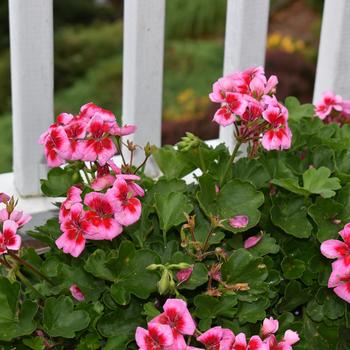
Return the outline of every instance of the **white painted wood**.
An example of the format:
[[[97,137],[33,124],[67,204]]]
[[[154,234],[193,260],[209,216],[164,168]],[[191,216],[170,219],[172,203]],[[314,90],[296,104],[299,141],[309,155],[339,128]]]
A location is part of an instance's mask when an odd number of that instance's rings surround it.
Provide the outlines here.
[[[228,74],[254,66],[263,66],[265,61],[266,45],[266,40],[268,24],[269,10],[269,0],[227,0],[226,26],[225,43],[224,68],[224,75]],[[233,126],[220,127],[220,139],[226,143],[231,149],[234,145],[233,134]]]
[[[40,184],[39,179],[45,176],[46,170],[43,154],[43,147],[36,142],[40,135],[53,120],[53,17],[52,0],[9,0],[10,37],[11,55],[12,106],[13,120],[13,164],[15,185],[19,194],[23,196],[40,195]]]
[[[61,200],[61,198],[37,197],[19,198],[20,194],[18,193],[17,189],[14,184],[14,173],[4,173],[0,175],[0,192],[4,192],[11,196],[13,196],[20,199],[18,203],[17,209],[29,214],[35,214],[45,212],[51,210],[58,209],[51,203],[56,202]]]
[[[136,124],[137,130],[132,138],[135,143],[141,146],[145,146],[147,142],[155,145],[160,146],[161,140],[162,98],[163,68],[164,40],[165,0],[124,0],[124,41],[123,64],[123,122],[127,124]],[[139,152],[136,156],[136,162],[143,161],[143,152]]]
[[[326,0],[324,6],[320,45],[318,57],[317,70],[313,101],[316,102],[320,99],[323,92],[330,90],[341,95],[346,99],[350,99],[350,8],[350,0]]]

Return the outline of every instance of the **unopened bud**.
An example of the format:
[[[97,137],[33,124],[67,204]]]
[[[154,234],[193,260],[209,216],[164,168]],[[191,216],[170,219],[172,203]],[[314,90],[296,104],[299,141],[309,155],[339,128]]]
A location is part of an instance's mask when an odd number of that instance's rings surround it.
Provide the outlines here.
[[[202,140],[193,134],[188,132],[187,132],[185,137],[182,137],[180,142],[176,144],[179,150],[179,151],[186,152],[194,148],[197,148],[202,142]]]
[[[148,142],[144,148],[145,156],[148,157],[152,155],[156,149],[156,146],[152,145]]]
[[[152,264],[146,267],[146,269],[150,271],[153,271],[159,269],[164,268],[164,266],[159,264]]]
[[[158,290],[160,295],[164,295],[165,294],[169,291],[170,287],[170,276],[168,270],[164,270],[162,274],[161,278],[158,283]]]

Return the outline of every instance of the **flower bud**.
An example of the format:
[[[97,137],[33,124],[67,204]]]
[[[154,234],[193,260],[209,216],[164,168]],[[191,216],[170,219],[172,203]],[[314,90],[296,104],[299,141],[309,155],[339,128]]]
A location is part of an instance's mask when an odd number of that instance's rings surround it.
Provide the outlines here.
[[[150,271],[154,271],[161,268],[162,267],[163,267],[162,265],[158,264],[152,264],[146,267],[146,269]]]
[[[162,295],[166,294],[169,290],[171,286],[170,285],[170,276],[168,270],[165,269],[162,274],[161,278],[158,283],[158,290],[160,295]]]
[[[191,133],[187,132],[186,131],[186,136],[181,138],[181,141],[178,143],[177,144],[179,151],[186,152],[194,148],[196,148],[203,142],[198,137]]]

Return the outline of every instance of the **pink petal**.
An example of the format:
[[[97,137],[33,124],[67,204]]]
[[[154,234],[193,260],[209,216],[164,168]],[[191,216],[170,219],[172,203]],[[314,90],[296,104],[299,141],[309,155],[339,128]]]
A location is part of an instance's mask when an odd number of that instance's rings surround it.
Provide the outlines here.
[[[348,282],[334,288],[334,293],[339,297],[344,300],[348,303],[350,303],[350,282]]]
[[[9,197],[6,193],[0,192],[0,203],[4,203],[6,204],[10,199],[10,195]]]
[[[345,243],[338,240],[331,239],[331,240],[324,241],[321,245],[321,253],[326,257],[331,259],[340,258],[350,254],[350,247]]]
[[[187,281],[190,277],[193,271],[193,267],[188,267],[190,268],[183,269],[177,272],[176,275],[177,280],[182,283],[183,282]]]
[[[350,279],[350,273],[349,266],[346,264],[344,259],[339,259],[332,263],[332,272],[329,278],[328,283],[328,288],[332,288],[337,286],[343,283],[342,281],[349,279]]]
[[[124,226],[128,226],[138,221],[141,215],[141,209],[142,211],[141,203],[137,198],[133,197],[133,198],[128,199],[126,203],[116,212],[114,216],[117,221],[122,225]]]
[[[137,327],[135,335],[135,339],[138,346],[139,346],[140,350],[148,350],[147,339],[149,336],[148,331],[145,329],[141,327]]]
[[[136,130],[136,126],[134,125],[126,125],[122,127],[120,127],[116,125],[111,131],[112,134],[115,135],[120,136],[124,136],[129,135],[135,132]]]
[[[237,349],[242,350],[246,349],[247,345],[246,336],[244,333],[239,333],[235,338],[234,349]]]
[[[243,228],[247,226],[249,222],[249,220],[248,216],[244,215],[237,215],[229,219],[229,224],[234,228]]]
[[[196,327],[195,323],[192,317],[187,308],[186,302],[180,299],[168,299],[165,303],[163,307],[164,310],[169,319],[175,319],[181,321],[175,324],[176,330],[182,334],[187,335],[193,335]]]
[[[274,320],[271,316],[269,319],[267,318],[264,319],[261,331],[261,334],[265,337],[271,334],[272,334],[276,333],[279,327],[279,322],[278,320]]]
[[[79,301],[83,301],[85,300],[85,296],[78,286],[75,284],[73,284],[69,289],[72,295],[75,299]]]
[[[296,343],[300,340],[300,338],[297,332],[290,330],[286,330],[284,334],[283,341],[285,341],[287,344],[292,345]]]
[[[256,335],[250,338],[248,345],[249,350],[268,350],[270,349],[268,345],[262,341],[260,337]]]
[[[64,253],[72,255],[74,257],[78,257],[82,252],[85,248],[85,238],[81,236],[74,240],[70,239],[67,233],[63,233],[56,241],[56,245],[59,249],[63,249]]]
[[[258,243],[259,243],[262,238],[262,234],[257,234],[259,235],[252,236],[245,240],[244,243],[244,248],[247,249],[248,249],[254,246]]]
[[[4,221],[9,219],[9,215],[7,209],[5,208],[3,209],[1,209],[0,212],[0,223]]]
[[[347,245],[350,247],[350,223],[349,223],[344,226],[343,230],[339,231],[339,234]]]
[[[225,105],[217,110],[214,116],[213,121],[214,121],[220,125],[225,127],[226,126],[233,124],[235,121],[235,117],[233,113],[231,113]]]
[[[174,343],[174,339],[172,330],[171,329],[168,325],[154,324],[149,323],[148,326],[149,335],[161,346],[170,346]]]
[[[198,337],[197,336],[197,341],[198,341],[207,346],[211,346],[215,345],[220,344],[220,340],[222,339],[223,333],[223,329],[219,326],[218,326],[210,329],[205,332]]]
[[[107,188],[112,186],[116,178],[112,175],[110,174],[106,174],[108,175],[100,176],[96,177],[96,179],[92,181],[91,186],[95,191],[100,191]]]

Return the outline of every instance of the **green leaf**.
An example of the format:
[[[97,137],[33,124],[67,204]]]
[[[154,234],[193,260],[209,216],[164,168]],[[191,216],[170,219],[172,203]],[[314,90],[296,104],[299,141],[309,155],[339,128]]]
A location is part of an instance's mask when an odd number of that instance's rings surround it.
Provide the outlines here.
[[[249,249],[249,251],[252,255],[257,256],[263,256],[269,254],[274,254],[278,253],[280,248],[279,247],[276,243],[276,239],[272,237],[268,234],[264,234],[262,239],[258,242],[258,244]]]
[[[108,256],[104,250],[100,249],[96,249],[88,258],[84,266],[84,269],[96,277],[102,279],[109,281],[113,281],[116,279],[116,275],[114,271],[109,268],[108,264],[110,264],[113,258],[115,260],[115,254],[114,256],[110,254]]]
[[[74,308],[74,304],[71,298],[62,295],[58,298],[48,298],[45,303],[43,314],[43,323],[45,331],[52,337],[74,338],[77,332],[87,328],[90,322],[89,314],[85,311],[81,310],[77,310]]]
[[[103,349],[104,350],[122,350],[126,349],[127,344],[130,342],[130,338],[128,335],[124,334],[120,334],[120,335],[108,338],[107,342]]]
[[[41,189],[43,193],[47,196],[52,197],[58,197],[65,196],[69,188],[73,185],[77,183],[81,180],[79,173],[74,171],[70,168],[61,168],[57,167],[50,170],[47,175],[47,180],[41,180]]]
[[[97,334],[93,333],[89,333],[81,339],[78,345],[75,350],[97,350],[101,348],[101,340],[99,336]]]
[[[261,163],[260,160],[246,158],[242,158],[234,163],[233,170],[233,177],[244,181],[248,181],[252,183],[258,189],[263,187],[268,184],[269,179],[270,181],[270,176],[268,172],[265,168]]]
[[[298,307],[308,302],[310,298],[310,293],[309,289],[303,288],[300,282],[295,280],[291,280],[287,285],[285,289],[283,298],[279,301],[278,306],[278,311],[281,312],[290,311],[294,311]]]
[[[237,311],[236,307],[237,303],[237,299],[234,295],[227,296],[223,296],[219,298],[215,298],[211,296],[207,295],[197,295],[194,299],[194,304],[196,307],[194,315],[201,319],[214,319],[220,316],[230,318],[234,317]]]
[[[308,196],[309,194],[309,192],[301,187],[300,187],[297,179],[293,178],[289,178],[285,179],[273,179],[272,178],[271,183],[276,185],[296,194],[303,196]]]
[[[157,291],[157,283],[159,278],[158,273],[154,271],[150,271],[145,268],[152,264],[160,264],[160,257],[153,251],[146,249],[135,250],[134,245],[128,241],[123,241],[120,246],[118,258],[113,261],[109,267],[116,272],[116,278],[114,283],[111,288],[111,294],[115,301],[125,306],[130,300],[130,293],[142,299],[147,299],[151,293]]]
[[[317,303],[318,302],[314,299],[313,299],[307,304],[306,311],[307,313],[312,320],[318,322],[322,321],[324,316],[323,312],[323,306]]]
[[[36,326],[34,319],[34,317],[37,312],[37,304],[31,301],[27,300],[19,306],[20,286],[18,282],[12,283],[5,277],[0,277],[0,341],[10,341],[15,338],[18,337],[31,334],[35,330]]]
[[[241,302],[239,305],[238,309],[238,313],[239,321],[242,323],[248,322],[252,323],[256,323],[258,321],[263,320],[266,316],[266,314],[265,309],[269,306],[270,302],[267,298],[262,298],[258,300],[253,302]]]
[[[215,193],[215,180],[208,175],[204,175],[199,180],[200,186],[200,190],[197,194],[197,199],[201,208],[206,214],[209,217],[214,215],[227,220],[223,223],[226,230],[233,232],[238,232],[245,231],[254,226],[259,222],[260,216],[260,211],[257,209],[264,203],[264,196],[261,192],[257,191],[252,184],[238,180],[232,180],[228,182],[221,188],[219,193]],[[229,225],[228,219],[236,215],[244,215],[248,216],[249,221],[247,226],[244,228],[234,228]]]
[[[186,153],[177,151],[171,146],[165,146],[158,149],[153,153],[153,156],[164,175],[168,178],[181,178],[188,174],[194,170],[195,170],[196,166],[189,162]]]
[[[293,258],[288,256],[289,257],[284,257],[284,258],[281,263],[281,267],[284,275],[286,279],[295,279],[300,278],[303,274],[305,270],[305,265],[303,261],[298,259]]]
[[[307,217],[308,202],[305,199],[293,195],[278,197],[273,200],[273,205],[270,212],[271,214],[271,219],[273,223],[287,233],[295,237],[300,238],[308,238],[311,234],[312,230],[312,226]]]
[[[169,229],[182,223],[186,221],[186,218],[185,214],[189,214],[193,210],[193,206],[187,196],[182,193],[177,193],[173,192],[166,195],[156,194],[155,197],[155,204],[157,213],[159,217],[161,229],[165,232],[169,231]]]
[[[317,169],[313,168],[308,169],[303,175],[303,181],[304,185],[303,187],[311,193],[315,194],[319,194],[325,198],[329,198],[335,196],[336,192],[334,191],[341,188],[340,181],[337,177],[331,177],[331,171],[325,167],[321,167]]]
[[[289,114],[289,120],[292,121],[297,121],[304,117],[308,117],[311,118],[314,114],[314,106],[311,104],[303,104],[301,105],[299,101],[296,97],[290,96],[291,97],[287,97],[285,101],[285,105],[288,110]]]
[[[42,337],[30,337],[32,338],[27,338],[23,339],[23,344],[27,346],[29,348],[33,350],[45,350],[44,338]]]
[[[26,233],[31,237],[55,249],[57,248],[55,241],[62,233],[60,230],[60,226],[57,218],[53,218],[55,219],[51,219],[47,220],[45,224],[41,226],[37,227],[36,226],[34,230],[30,230],[30,231]]]
[[[331,239],[337,238],[339,230],[341,229],[341,225],[334,222],[334,220],[340,217],[343,210],[343,205],[339,203],[332,199],[317,198],[316,202],[311,206],[309,207],[308,212],[317,225],[317,238],[321,243],[326,240]]]
[[[230,257],[227,262],[223,263],[221,270],[222,278],[225,282],[232,284],[239,283],[248,283],[250,288],[254,288],[258,284],[262,282],[267,278],[268,274],[266,266],[263,262],[262,258],[258,258],[253,256],[250,252],[245,249],[239,249],[234,251]]]
[[[130,304],[124,307],[119,307],[114,311],[108,313],[103,316],[97,323],[97,328],[101,335],[107,338],[117,336],[122,336],[124,340],[123,343],[134,338],[136,327],[143,325],[144,321],[142,315],[142,304],[136,300],[133,299]]]

